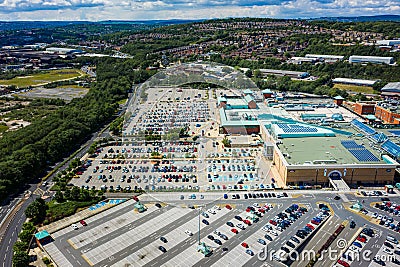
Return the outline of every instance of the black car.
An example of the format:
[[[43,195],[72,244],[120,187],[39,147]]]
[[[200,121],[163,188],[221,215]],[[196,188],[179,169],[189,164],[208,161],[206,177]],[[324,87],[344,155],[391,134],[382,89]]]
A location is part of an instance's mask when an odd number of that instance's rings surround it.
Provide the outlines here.
[[[222,244],[221,240],[217,239],[214,239],[214,242],[219,245],[223,245]]]
[[[246,194],[244,194],[244,198],[247,199],[248,199],[248,195]]]
[[[158,249],[164,253],[168,251],[162,246],[159,246]]]
[[[292,248],[295,248],[295,246],[292,242],[288,241],[287,240],[286,245]]]
[[[336,195],[334,198],[334,200],[340,200],[340,196]]]
[[[236,215],[234,218],[237,220],[242,221],[242,218],[240,216]]]
[[[262,194],[264,195],[264,198],[268,198],[268,194],[266,193]]]
[[[215,239],[214,236],[210,235],[208,235],[207,238],[211,240],[214,240]]]
[[[355,228],[356,224],[354,221],[351,221],[350,226],[350,228]]]
[[[264,237],[268,240],[271,241],[272,241],[272,237],[267,234],[266,233]]]
[[[252,194],[253,199],[254,198],[257,198],[256,194]]]
[[[207,225],[209,225],[209,222],[205,219],[203,219],[202,222]]]
[[[291,240],[297,243],[301,243],[300,242],[297,238],[293,236],[293,237],[290,238]]]
[[[226,224],[231,227],[234,227],[234,224],[232,222],[228,221]]]
[[[168,242],[166,238],[162,236],[161,235],[160,239],[162,242],[167,243]]]
[[[155,206],[159,208],[163,208],[162,207],[160,203],[156,203]]]
[[[281,249],[282,250],[286,252],[287,253],[291,252],[290,251],[287,247],[282,246]]]
[[[386,241],[385,240],[384,245],[392,249],[394,249],[394,246],[390,243]]]

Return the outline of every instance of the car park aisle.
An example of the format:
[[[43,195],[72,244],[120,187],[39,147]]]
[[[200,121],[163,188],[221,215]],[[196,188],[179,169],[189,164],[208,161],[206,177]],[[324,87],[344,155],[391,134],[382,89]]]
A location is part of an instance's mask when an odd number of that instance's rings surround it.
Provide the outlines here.
[[[124,227],[132,222],[141,218],[159,209],[152,205],[146,212],[142,213],[137,213],[133,211],[133,210],[106,222],[103,224],[96,227],[90,229],[74,237],[69,239],[68,242],[76,249],[83,247],[105,236],[108,236],[119,229]]]
[[[82,256],[91,264],[96,264],[108,258],[115,253],[126,248],[142,239],[146,238],[156,231],[162,228],[183,216],[192,210],[179,208],[174,208],[161,214],[155,218],[139,226],[134,228],[115,238],[110,240],[106,243],[86,252]]]
[[[154,237],[155,241],[133,253],[120,261],[112,265],[116,267],[121,266],[129,265],[136,266],[142,266],[150,262],[155,259],[163,253],[157,248],[161,245],[165,248],[167,252],[171,249],[177,247],[180,249],[187,247],[188,243],[195,242],[194,240],[197,239],[198,230],[199,226],[199,217],[195,215],[195,217],[171,231],[162,236],[167,240],[167,243],[163,243],[159,238],[159,236]],[[230,211],[226,209],[218,210],[215,215],[209,215],[210,217],[206,220],[211,224],[226,215]],[[188,229],[193,235],[190,237],[185,233]],[[201,229],[208,227],[203,223],[200,224]],[[186,240],[184,239],[189,239],[185,242],[182,242]],[[202,220],[205,217],[201,217]],[[143,255],[147,255],[144,258]]]

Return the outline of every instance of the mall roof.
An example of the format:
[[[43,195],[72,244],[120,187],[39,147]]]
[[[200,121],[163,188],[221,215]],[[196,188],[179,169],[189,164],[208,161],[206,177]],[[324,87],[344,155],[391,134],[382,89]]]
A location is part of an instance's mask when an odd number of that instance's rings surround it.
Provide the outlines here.
[[[368,141],[364,143],[364,147],[380,160],[376,162],[361,162],[341,144],[341,140],[352,140],[345,136],[341,135],[337,135],[336,137],[319,137],[297,138],[287,138],[281,140],[282,144],[278,145],[281,152],[285,154],[285,158],[290,165],[304,165],[311,164],[315,161],[330,161],[334,164],[385,164],[385,161],[381,160],[379,155],[374,149],[369,148]],[[362,140],[355,140],[357,144],[363,144]]]

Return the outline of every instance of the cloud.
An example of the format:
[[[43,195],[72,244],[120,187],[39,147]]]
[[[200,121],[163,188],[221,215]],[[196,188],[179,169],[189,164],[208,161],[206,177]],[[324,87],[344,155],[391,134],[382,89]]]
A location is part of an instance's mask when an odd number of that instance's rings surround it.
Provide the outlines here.
[[[48,10],[71,9],[77,9],[86,7],[90,7],[103,6],[107,4],[107,2],[103,0],[49,0],[51,1],[45,0],[0,0],[0,12],[19,12],[41,10]]]
[[[234,17],[249,17],[302,18],[333,16],[342,16],[390,14],[399,14],[400,9],[399,0],[0,0],[0,14],[2,20],[89,20],[93,21],[104,20],[138,20],[161,19],[200,19]]]

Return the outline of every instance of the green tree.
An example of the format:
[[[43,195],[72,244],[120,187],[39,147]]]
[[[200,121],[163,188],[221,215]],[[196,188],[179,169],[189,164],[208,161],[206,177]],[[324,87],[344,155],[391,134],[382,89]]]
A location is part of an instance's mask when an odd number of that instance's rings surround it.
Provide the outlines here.
[[[15,252],[12,259],[13,267],[25,267],[29,265],[29,257],[27,252],[23,251],[15,251]]]
[[[57,190],[57,191],[54,196],[54,200],[58,202],[59,203],[65,202],[64,201],[64,196],[61,190]]]
[[[33,202],[26,208],[25,213],[26,217],[30,219],[35,223],[41,222],[45,217],[46,213],[47,207],[43,199],[39,198],[38,198]]]

